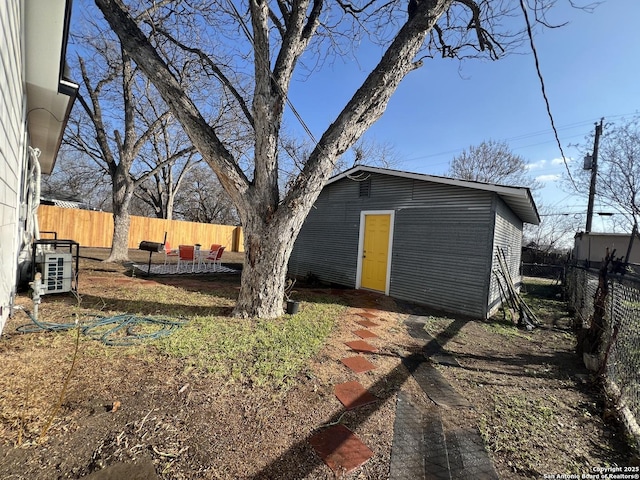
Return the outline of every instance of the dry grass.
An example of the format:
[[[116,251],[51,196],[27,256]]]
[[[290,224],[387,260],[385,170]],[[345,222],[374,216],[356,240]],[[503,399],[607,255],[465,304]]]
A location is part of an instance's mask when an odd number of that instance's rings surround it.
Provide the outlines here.
[[[20,334],[14,328],[29,321],[22,312],[8,322],[0,343],[0,434],[4,441],[0,446],[0,478],[24,479],[79,478],[112,463],[150,459],[162,479],[262,478],[328,479],[334,476],[309,447],[308,437],[338,417],[374,451],[374,458],[344,479],[384,479],[388,477],[395,410],[395,395],[401,388],[417,398],[424,394],[400,363],[400,357],[420,350],[421,344],[407,335],[402,321],[404,314],[391,298],[362,292],[298,289],[295,297],[304,300],[300,314],[268,322],[228,318],[237,292],[239,276],[130,277],[126,267],[82,259],[79,307],[73,296],[46,296],[41,307],[41,317],[56,323],[89,322],[97,315],[134,314],[189,319],[188,325],[167,339],[130,347],[110,347],[81,335],[76,362],[60,409],[42,445],[35,443],[59,399],[74,358],[75,331]],[[600,397],[585,377],[585,371],[574,355],[570,321],[553,301],[539,306],[541,320],[555,328],[524,332],[498,319],[480,323],[431,313],[426,327],[446,349],[457,357],[462,367],[438,366],[443,374],[476,408],[458,420],[479,427],[501,476],[506,479],[534,478],[547,473],[587,472],[592,467],[628,462],[625,440],[614,424],[600,417]],[[358,376],[343,367],[339,359],[353,354],[344,342],[354,340],[363,307],[375,308],[378,338],[370,339],[380,350],[370,358],[379,368]],[[345,414],[332,391],[336,384],[356,379],[381,400],[377,404]],[[29,308],[31,299],[21,295],[18,302]],[[106,255],[101,251],[86,256]]]

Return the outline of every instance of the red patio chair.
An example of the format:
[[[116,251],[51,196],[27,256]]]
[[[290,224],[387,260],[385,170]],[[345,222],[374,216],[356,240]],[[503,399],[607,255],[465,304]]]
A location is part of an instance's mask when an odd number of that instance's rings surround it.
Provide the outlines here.
[[[194,245],[179,245],[179,253],[177,267],[176,272],[180,272],[180,265],[184,263],[191,263],[191,272],[193,272],[195,264]]]
[[[213,270],[216,271],[216,264],[221,266],[220,260],[225,247],[217,244],[212,244],[210,251],[208,255],[205,260],[210,264],[213,264]]]
[[[178,250],[174,249],[172,249],[169,242],[164,243],[164,252],[165,256],[164,265],[166,265],[169,257],[177,257],[180,255],[179,254]]]
[[[221,270],[221,259],[224,249],[225,251],[225,246],[221,246],[218,251],[217,254],[215,262],[214,260],[214,265],[217,264],[220,268]]]

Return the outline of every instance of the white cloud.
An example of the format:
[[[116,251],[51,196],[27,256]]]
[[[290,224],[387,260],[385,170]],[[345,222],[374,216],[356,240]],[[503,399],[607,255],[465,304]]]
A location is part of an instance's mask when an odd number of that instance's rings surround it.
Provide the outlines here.
[[[536,180],[543,183],[549,182],[553,182],[559,180],[562,176],[558,174],[549,174],[547,175],[541,175],[536,177],[535,180]]]
[[[546,164],[546,160],[539,160],[539,161],[527,164],[526,168],[529,170],[537,170],[542,169],[544,168]]]
[[[552,165],[560,165],[564,164],[564,160],[561,158],[554,158],[551,162]],[[566,161],[569,164],[573,162],[575,160],[572,158],[567,156]]]

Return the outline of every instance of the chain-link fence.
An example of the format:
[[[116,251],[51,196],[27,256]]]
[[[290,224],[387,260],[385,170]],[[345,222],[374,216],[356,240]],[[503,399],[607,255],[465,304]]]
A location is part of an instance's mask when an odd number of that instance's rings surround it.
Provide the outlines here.
[[[563,265],[530,263],[521,263],[521,272],[522,276],[554,279],[559,283],[563,281],[565,273],[565,266]]]
[[[640,440],[640,281],[617,276],[608,278],[608,294],[606,300],[606,312],[604,320],[605,329],[603,333],[601,346],[597,356],[600,362],[606,362],[604,373],[608,393],[613,397],[627,427],[636,440]],[[594,298],[599,282],[598,273],[577,267],[568,267],[566,281],[569,307],[574,310],[578,326],[589,328],[594,311]]]

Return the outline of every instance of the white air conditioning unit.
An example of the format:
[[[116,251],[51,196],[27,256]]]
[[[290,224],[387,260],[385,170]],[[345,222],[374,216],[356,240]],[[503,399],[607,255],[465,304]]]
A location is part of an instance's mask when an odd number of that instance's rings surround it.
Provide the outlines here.
[[[72,291],[72,253],[61,253],[53,252],[42,254],[40,265],[40,269],[42,273],[42,294],[60,293]]]

